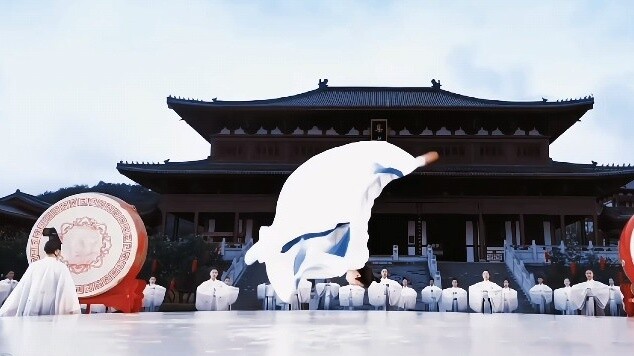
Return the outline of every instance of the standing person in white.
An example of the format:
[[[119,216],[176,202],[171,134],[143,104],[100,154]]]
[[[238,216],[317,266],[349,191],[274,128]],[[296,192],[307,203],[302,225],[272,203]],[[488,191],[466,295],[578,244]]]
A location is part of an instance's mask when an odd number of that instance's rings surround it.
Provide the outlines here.
[[[564,287],[562,288],[555,289],[553,293],[553,297],[555,309],[562,312],[563,315],[577,315],[577,309],[573,305],[571,301],[571,290],[570,281],[567,277],[564,280]]]
[[[582,315],[593,316],[605,316],[604,309],[608,303],[610,294],[608,286],[600,282],[594,280],[594,275],[592,270],[585,271],[586,281],[574,285],[571,289],[571,301],[574,307],[579,310]]]
[[[518,305],[517,291],[509,287],[509,280],[504,280],[503,284],[502,293],[503,304],[502,311],[504,313],[512,313],[517,309]]]
[[[468,308],[468,303],[467,292],[463,288],[459,288],[457,279],[452,279],[452,287],[444,289],[442,292],[442,294],[440,306],[441,306],[440,310],[444,312],[466,312]]]
[[[500,312],[502,309],[502,288],[495,283],[489,280],[490,276],[488,271],[484,270],[482,274],[483,281],[470,286],[469,289],[469,305],[473,311],[480,313],[489,313]]]
[[[372,282],[368,289],[368,295],[370,303],[377,308],[384,307],[385,310],[390,310],[391,305],[398,307],[402,288],[400,284],[394,280],[388,278],[388,269],[381,269],[381,278],[378,283]]]
[[[61,250],[61,244],[58,238],[53,238],[45,243],[44,250],[47,256],[30,264],[24,275],[16,287],[0,309],[0,316],[24,316],[43,315],[80,314],[80,306],[73,279],[67,266],[58,260]]]
[[[6,276],[5,280],[0,281],[0,306],[1,306],[18,284],[18,281],[14,279],[14,273],[13,271],[9,271]]]
[[[415,309],[416,301],[417,297],[417,293],[414,289],[410,287],[409,281],[407,278],[403,278],[402,283],[401,298],[399,302],[399,308],[402,308],[404,310],[411,310]]]
[[[164,299],[166,292],[166,288],[156,284],[156,277],[150,277],[149,282],[144,289],[143,294],[144,294],[143,305],[145,311],[153,312],[158,311]]]
[[[543,278],[539,277],[536,285],[532,287],[529,291],[530,298],[533,305],[535,309],[539,314],[543,314],[550,313],[550,308],[553,297],[553,292],[551,288],[543,283]]]
[[[439,311],[438,305],[440,301],[442,295],[442,291],[439,287],[435,286],[435,282],[433,278],[429,280],[429,285],[424,288],[421,292],[421,298],[422,302],[426,305],[428,311],[433,312]]]
[[[609,303],[608,301],[609,312],[611,316],[620,316],[623,303],[623,295],[619,287],[614,285],[614,281],[611,277],[608,282],[609,282],[608,289],[609,287]]]
[[[288,302],[301,279],[326,279],[345,275],[348,282],[353,283],[358,270],[362,269],[369,258],[368,243],[368,223],[374,202],[388,183],[409,174],[418,168],[439,159],[436,151],[415,157],[398,147],[384,141],[360,141],[329,149],[309,159],[295,170],[287,179],[279,195],[273,225],[261,227],[258,241],[245,254],[245,263],[249,265],[257,261],[265,263],[268,277],[282,301]]]
[[[210,279],[202,283],[197,287],[196,296],[196,301],[195,305],[197,310],[220,310],[224,309],[224,305],[219,305],[219,299],[223,295],[222,290],[226,287],[225,283],[217,279],[218,275],[218,271],[215,268],[210,271]]]

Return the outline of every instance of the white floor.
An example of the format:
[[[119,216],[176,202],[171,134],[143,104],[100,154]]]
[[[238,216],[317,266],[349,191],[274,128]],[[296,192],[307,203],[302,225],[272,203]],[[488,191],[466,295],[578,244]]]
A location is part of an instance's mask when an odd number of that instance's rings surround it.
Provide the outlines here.
[[[620,355],[631,354],[634,349],[634,318],[537,315],[529,314],[499,314],[493,315],[446,313],[363,311],[296,311],[292,312],[236,311],[226,312],[112,314],[43,317],[0,318],[0,356],[19,355],[225,355],[326,355],[349,356],[361,354],[386,356],[415,355],[481,355]]]

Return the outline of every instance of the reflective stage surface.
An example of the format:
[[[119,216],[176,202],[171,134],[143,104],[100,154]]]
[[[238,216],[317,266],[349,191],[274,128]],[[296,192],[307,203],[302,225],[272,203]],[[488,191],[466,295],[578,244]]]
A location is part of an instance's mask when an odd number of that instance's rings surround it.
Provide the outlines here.
[[[622,317],[597,317],[518,314],[499,314],[491,315],[451,313],[362,311],[296,311],[290,312],[235,311],[227,312],[112,314],[101,314],[48,317],[0,318],[0,356],[17,355],[226,355],[333,355],[348,356],[360,354],[388,356],[422,354],[433,355],[440,351],[446,355],[598,355],[610,353],[628,354],[634,351],[634,320]]]

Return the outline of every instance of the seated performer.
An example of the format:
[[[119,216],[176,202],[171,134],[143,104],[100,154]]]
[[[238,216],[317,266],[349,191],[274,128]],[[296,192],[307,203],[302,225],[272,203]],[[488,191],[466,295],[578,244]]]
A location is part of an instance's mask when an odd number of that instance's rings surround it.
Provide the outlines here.
[[[43,315],[72,314],[80,314],[79,300],[75,289],[75,285],[68,267],[57,259],[61,252],[61,243],[55,231],[45,244],[44,249],[47,256],[37,261],[32,262],[16,287],[0,309],[0,316],[20,316]]]
[[[509,281],[505,279],[503,283],[502,294],[502,300],[503,306],[501,312],[506,313],[512,313],[517,309],[518,305],[517,291],[509,287]]]
[[[438,304],[442,295],[442,291],[439,287],[435,286],[435,282],[433,278],[429,280],[429,285],[424,288],[421,292],[421,298],[426,307],[427,311],[434,312],[439,311]]]
[[[502,288],[495,283],[489,280],[489,272],[485,270],[482,274],[483,281],[470,286],[469,289],[469,304],[472,310],[479,313],[489,313],[500,312],[502,309]]]
[[[401,298],[399,302],[399,308],[406,310],[414,310],[416,306],[417,293],[414,289],[409,286],[409,281],[407,278],[403,278],[402,283]]]
[[[610,316],[621,316],[621,310],[623,307],[623,295],[619,287],[614,285],[614,280],[610,277],[608,281],[609,283],[608,287],[609,289],[609,297],[608,306],[609,310]]]
[[[577,315],[577,309],[572,305],[571,300],[571,292],[570,281],[567,277],[564,280],[564,287],[562,288],[555,289],[553,293],[553,297],[555,309],[562,312],[562,315]]]
[[[202,283],[197,287],[196,294],[196,301],[195,305],[197,310],[201,311],[204,310],[211,311],[228,309],[228,304],[222,302],[222,298],[225,296],[223,290],[228,286],[221,281],[217,279],[218,275],[218,271],[215,268],[210,271],[210,279]]]
[[[281,299],[288,302],[300,279],[324,279],[345,275],[348,282],[353,284],[354,276],[368,260],[368,223],[374,201],[389,182],[409,174],[418,168],[437,160],[437,152],[430,152],[422,156],[415,157],[398,147],[384,141],[360,141],[327,150],[311,158],[295,170],[287,179],[280,193],[276,208],[276,214],[272,225],[261,227],[258,241],[246,253],[245,262],[249,265],[257,261],[265,263],[268,277]]]
[[[587,270],[585,273],[587,280],[571,287],[571,301],[574,308],[580,310],[581,315],[594,316],[604,316],[604,309],[607,305],[609,300],[609,290],[608,286],[593,279],[594,275],[592,270]]]
[[[543,283],[543,278],[539,277],[536,285],[532,287],[529,291],[530,298],[533,305],[537,313],[542,314],[550,313],[552,299],[553,297],[553,292],[551,288]]]
[[[364,303],[364,299],[366,291],[364,288],[357,284],[350,284],[345,286],[340,287],[339,292],[339,304],[343,307],[347,307],[351,310],[356,307],[357,308],[362,307]]]
[[[452,279],[452,287],[444,289],[442,292],[442,296],[440,300],[440,311],[447,312],[466,312],[468,303],[467,300],[467,292],[463,288],[459,288],[457,279]]]
[[[143,305],[144,311],[154,312],[159,310],[160,307],[164,300],[166,292],[166,288],[156,284],[156,277],[150,277],[148,285],[144,288],[143,295],[144,293]]]
[[[0,281],[0,306],[1,306],[18,284],[18,281],[14,279],[14,273],[13,271],[9,271],[6,276],[5,280]]]

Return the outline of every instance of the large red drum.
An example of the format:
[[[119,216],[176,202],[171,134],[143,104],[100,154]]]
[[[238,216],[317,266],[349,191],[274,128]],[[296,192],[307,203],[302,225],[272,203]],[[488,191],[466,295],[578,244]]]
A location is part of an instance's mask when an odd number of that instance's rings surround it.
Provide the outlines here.
[[[622,266],[626,275],[629,279],[629,280],[634,282],[634,257],[632,253],[634,252],[634,215],[627,223],[622,231],[620,238],[619,245],[619,254]]]
[[[58,202],[45,211],[35,224],[30,234],[26,250],[28,263],[41,259],[44,255],[44,244],[49,237],[41,235],[44,228],[55,227],[62,243],[60,260],[68,266],[75,283],[78,296],[84,298],[98,296],[117,286],[121,281],[135,278],[141,269],[147,255],[147,235],[144,224],[133,206],[113,196],[99,193],[83,193],[66,198]]]

